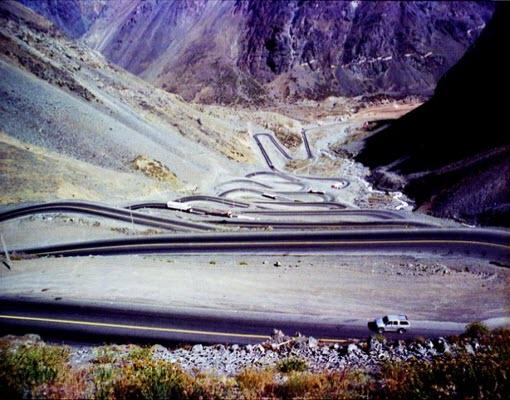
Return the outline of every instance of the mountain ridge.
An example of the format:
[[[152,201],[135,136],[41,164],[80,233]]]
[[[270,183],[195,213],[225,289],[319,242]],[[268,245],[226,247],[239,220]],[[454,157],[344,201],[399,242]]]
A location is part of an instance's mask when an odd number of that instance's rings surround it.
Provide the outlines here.
[[[458,219],[473,223],[509,226],[510,217],[510,139],[504,128],[507,124],[506,103],[500,100],[510,91],[510,81],[508,75],[509,63],[502,50],[510,33],[507,22],[510,15],[510,5],[499,4],[493,18],[478,40],[466,53],[461,60],[442,77],[437,86],[434,96],[425,103],[366,140],[365,146],[356,159],[374,170],[372,175],[374,183],[382,188],[405,189],[407,193],[417,200],[418,206],[436,216]]]
[[[429,2],[299,1],[271,2],[259,0],[221,2],[216,0],[120,0],[96,6],[95,13],[83,14],[88,27],[81,37],[87,44],[100,51],[112,62],[171,92],[179,93],[186,99],[206,103],[260,103],[274,101],[292,101],[306,98],[320,100],[330,96],[353,96],[384,93],[392,96],[431,95],[440,76],[459,59],[467,48],[472,44],[491,16],[494,5],[487,2]],[[82,9],[83,0],[73,0],[69,4],[70,16]],[[59,26],[70,20],[47,11],[46,15]],[[59,0],[40,0],[38,8],[48,10],[40,4],[54,4]],[[32,7],[34,0],[20,0]]]

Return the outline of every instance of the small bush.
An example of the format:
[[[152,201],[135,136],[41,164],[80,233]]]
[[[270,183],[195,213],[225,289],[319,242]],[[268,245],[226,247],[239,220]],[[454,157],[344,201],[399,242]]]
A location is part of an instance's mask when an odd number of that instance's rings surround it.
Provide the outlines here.
[[[466,325],[465,332],[464,334],[469,337],[478,338],[488,335],[490,332],[489,328],[483,323],[478,321],[476,321]]]
[[[344,400],[365,399],[370,398],[368,390],[370,378],[366,373],[354,370],[345,370],[341,371],[317,373],[301,372],[293,372],[288,375],[288,379],[276,388],[275,393],[278,398],[289,399],[293,398],[320,399],[333,399]]]
[[[293,371],[288,375],[288,379],[279,385],[276,390],[276,395],[280,398],[289,399],[311,397],[306,395],[310,393],[319,393],[323,392],[322,387],[322,378],[317,374],[298,372]]]
[[[68,369],[67,364],[69,356],[69,348],[61,346],[50,346],[42,344],[23,344],[14,349],[10,349],[6,346],[0,347],[0,397],[6,398],[15,397],[26,397],[38,386],[44,383],[49,383],[51,384],[64,377]]]
[[[183,399],[188,397],[188,394],[192,392],[192,382],[191,377],[181,370],[180,366],[161,360],[141,359],[137,359],[131,362],[125,362],[118,366],[106,365],[101,365],[96,367],[92,375],[93,384],[95,393],[94,397],[98,399]]]
[[[248,399],[257,399],[262,397],[266,397],[272,392],[274,385],[274,371],[269,369],[259,370],[249,368],[244,370],[235,377],[243,396]]]
[[[308,366],[305,360],[295,357],[290,357],[285,359],[280,360],[277,364],[277,370],[283,373],[296,372],[302,372],[308,370]]]
[[[111,365],[99,365],[91,370],[89,373],[91,377],[92,385],[93,385],[94,397],[99,400],[104,400],[113,398],[114,385],[117,379],[119,379],[119,370]]]
[[[45,383],[35,388],[32,392],[33,398],[56,399],[80,399],[92,397],[91,395],[85,395],[90,387],[88,384],[87,375],[87,370],[83,369],[78,370],[68,370],[63,378],[51,383]]]
[[[206,374],[199,374],[194,377],[190,390],[188,392],[188,398],[200,400],[215,399],[215,400],[235,398],[240,397],[234,394],[237,388],[235,379],[224,377],[220,378]]]
[[[142,360],[140,361],[147,360],[149,360],[148,361],[152,359],[152,352],[150,348],[149,347],[145,347],[135,346],[128,354],[128,359],[133,361]]]
[[[119,379],[113,384],[113,392],[116,399],[184,399],[187,397],[187,390],[191,383],[190,377],[186,374],[177,366],[168,362],[160,360],[155,360],[150,362],[145,361],[141,362],[137,361],[131,364],[127,364],[121,368]]]
[[[94,362],[100,364],[108,364],[115,363],[120,357],[119,353],[119,349],[115,346],[103,346],[95,349],[95,358]]]

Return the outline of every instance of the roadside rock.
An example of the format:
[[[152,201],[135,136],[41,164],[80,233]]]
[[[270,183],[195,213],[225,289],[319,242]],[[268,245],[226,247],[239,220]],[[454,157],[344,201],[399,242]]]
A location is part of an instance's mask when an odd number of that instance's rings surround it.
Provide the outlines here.
[[[327,370],[331,371],[340,370],[347,366],[366,369],[376,372],[382,363],[407,360],[413,358],[428,360],[446,353],[454,354],[463,353],[474,355],[484,346],[471,339],[465,339],[459,344],[451,344],[444,338],[439,338],[435,341],[427,340],[423,342],[407,342],[403,340],[393,341],[388,340],[382,341],[373,337],[355,343],[327,345],[321,344],[316,338],[299,335],[292,337],[285,335],[281,330],[275,330],[270,340],[256,345],[215,345],[207,346],[198,344],[191,347],[172,349],[156,344],[151,347],[151,357],[181,364],[182,368],[190,373],[210,372],[219,375],[232,376],[247,368],[265,368],[273,366],[280,360],[293,357],[305,360],[311,372]],[[71,365],[79,366],[93,362],[99,353],[97,348],[86,346],[71,347]],[[6,336],[1,341],[10,341],[14,347],[25,343],[44,344],[38,335],[27,335],[22,337]],[[120,358],[128,354],[132,346],[116,346]]]

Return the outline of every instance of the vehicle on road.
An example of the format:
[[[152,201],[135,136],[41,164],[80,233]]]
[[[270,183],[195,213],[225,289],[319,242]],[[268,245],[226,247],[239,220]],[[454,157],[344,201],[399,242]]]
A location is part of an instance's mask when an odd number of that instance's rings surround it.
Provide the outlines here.
[[[406,315],[387,315],[383,317],[376,319],[368,324],[369,329],[373,330],[379,333],[390,332],[396,332],[402,334],[409,330],[411,326],[409,319]]]
[[[167,204],[167,208],[174,210],[182,211],[187,212],[192,212],[193,210],[191,206],[187,204],[185,204],[178,202],[172,201],[168,201]]]

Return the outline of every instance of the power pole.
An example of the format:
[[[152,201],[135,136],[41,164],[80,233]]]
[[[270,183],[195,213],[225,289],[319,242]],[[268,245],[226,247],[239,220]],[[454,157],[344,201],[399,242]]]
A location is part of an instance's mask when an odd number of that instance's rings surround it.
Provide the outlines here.
[[[9,270],[11,269],[10,264],[11,264],[11,260],[9,254],[7,250],[7,246],[6,245],[2,234],[0,234],[0,238],[3,250],[5,255],[6,261],[3,262],[3,263]]]

